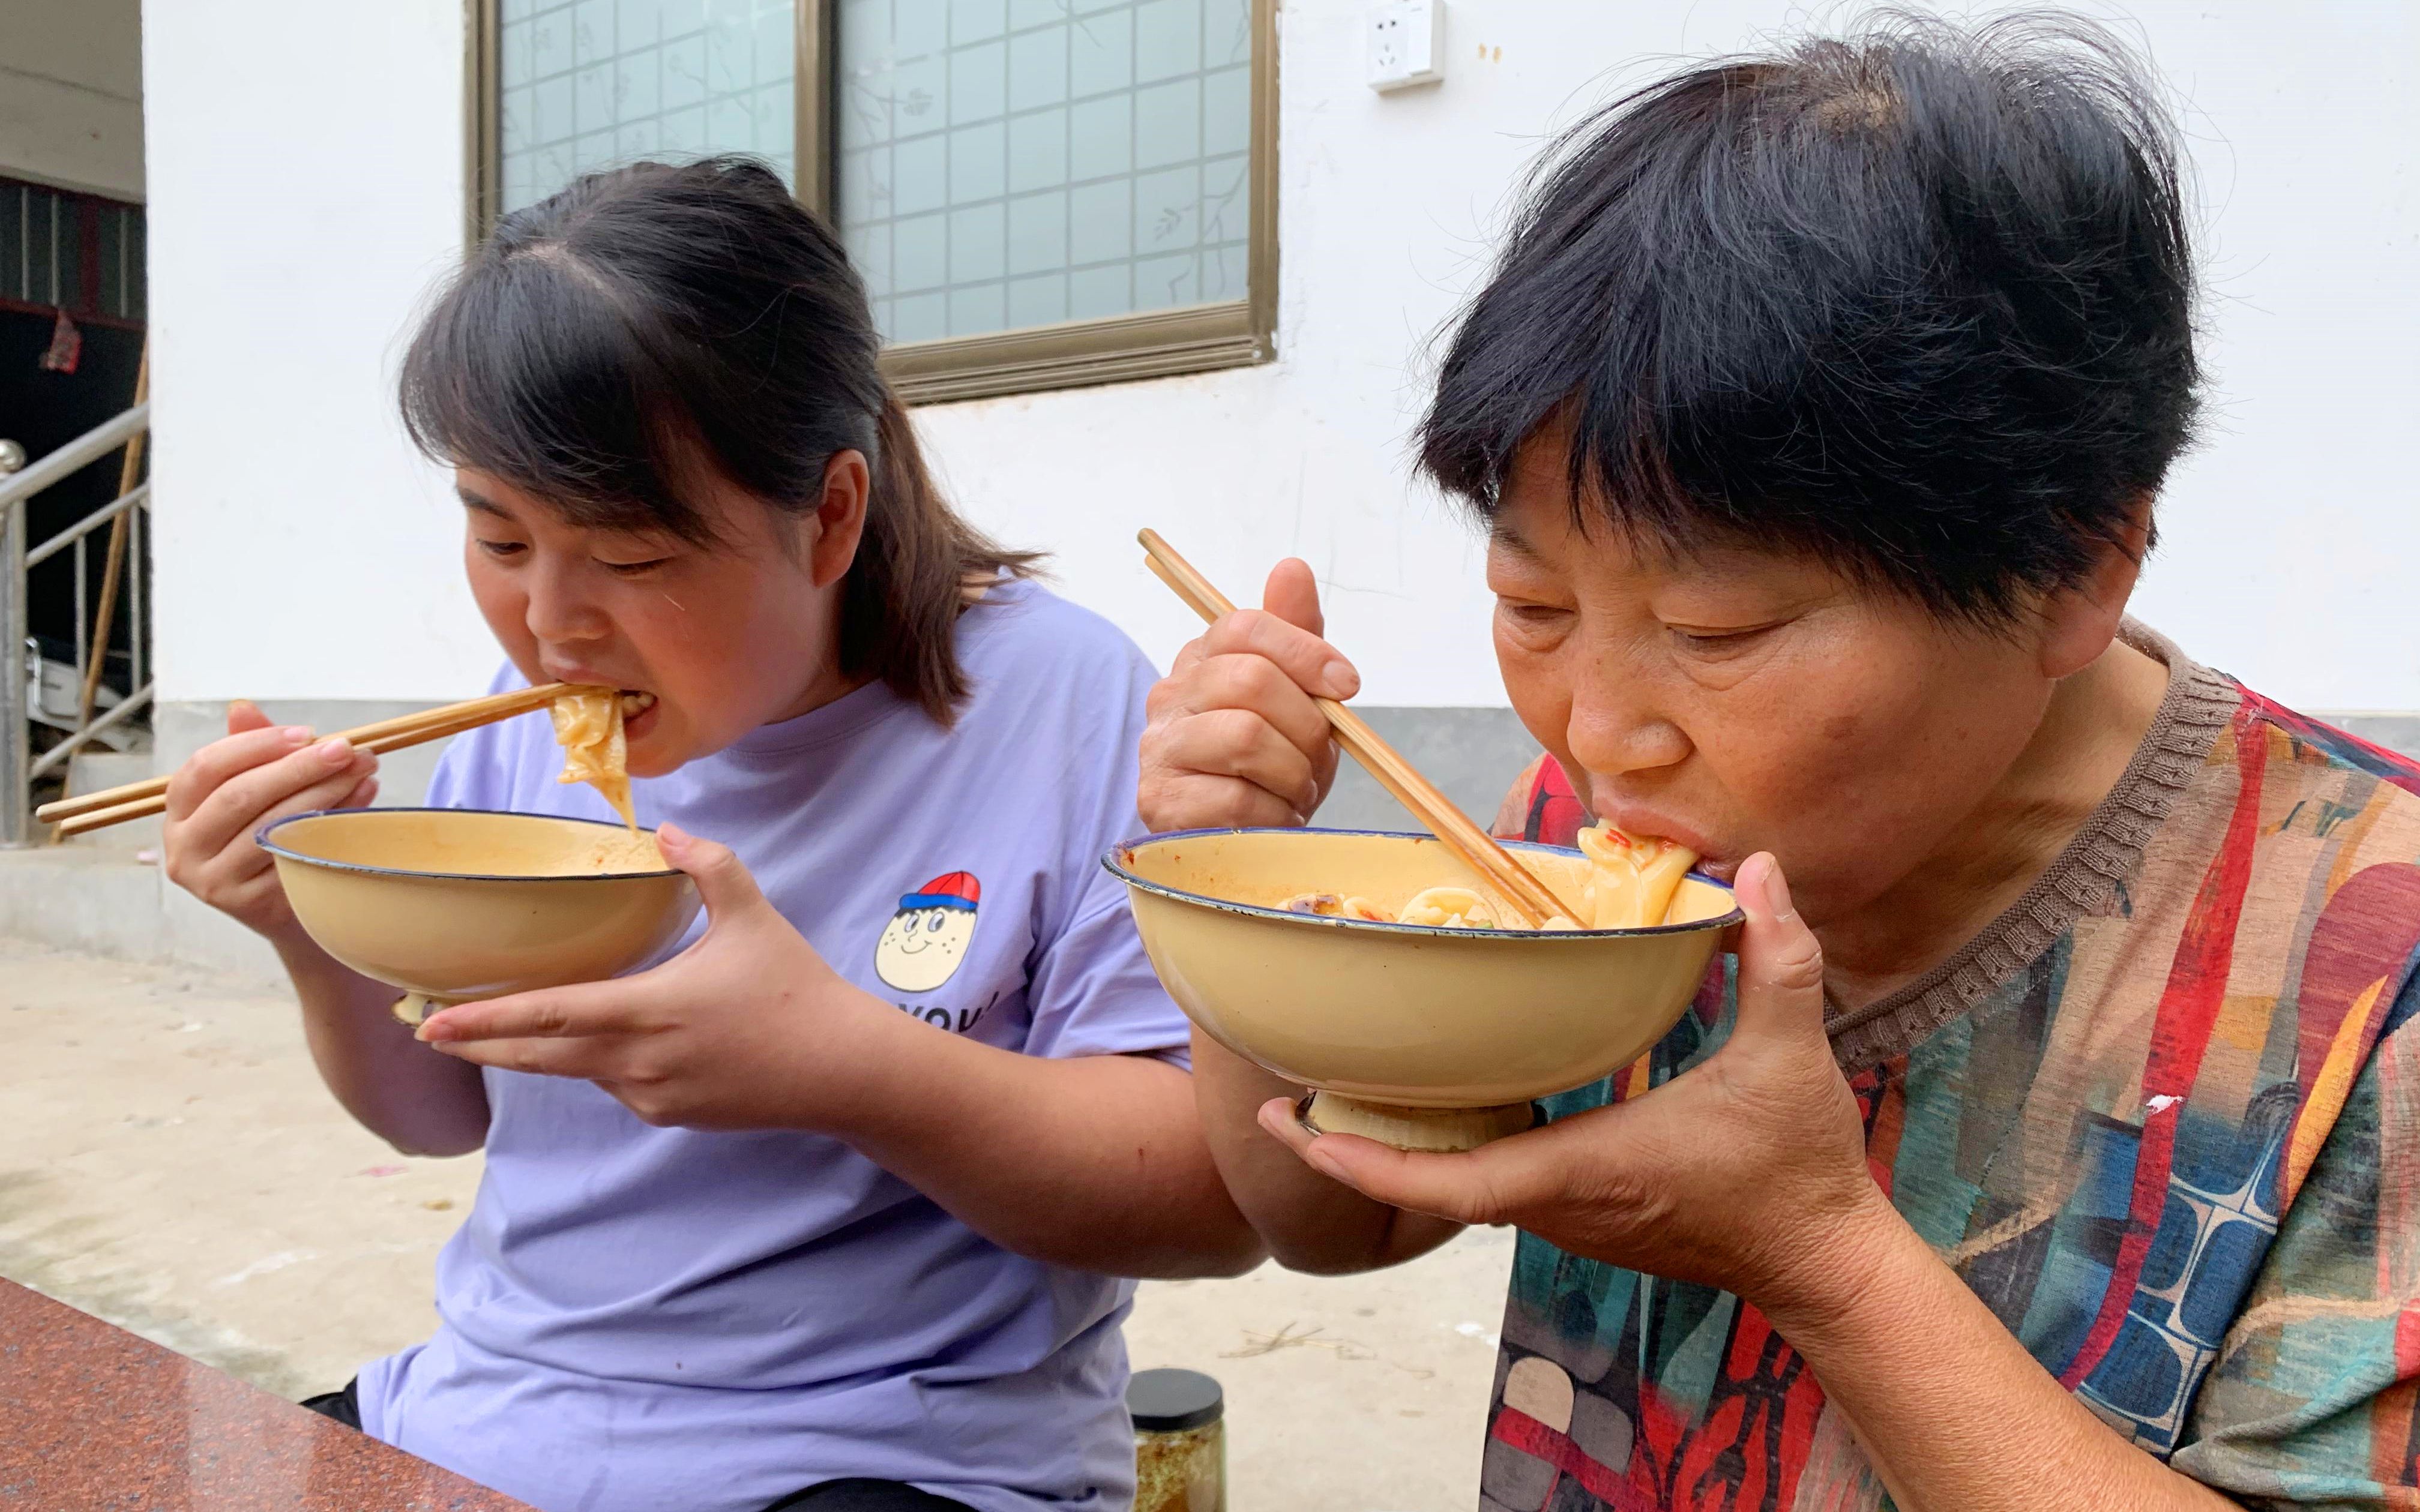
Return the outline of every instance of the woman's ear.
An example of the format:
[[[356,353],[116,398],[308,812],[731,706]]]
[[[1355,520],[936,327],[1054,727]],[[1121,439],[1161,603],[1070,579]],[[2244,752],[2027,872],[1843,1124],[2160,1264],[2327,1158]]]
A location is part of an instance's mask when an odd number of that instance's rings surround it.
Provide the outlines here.
[[[814,532],[808,548],[812,582],[818,588],[830,586],[848,571],[862,538],[870,492],[870,474],[864,454],[851,448],[834,453],[825,466],[822,496],[814,517]]]
[[[2098,548],[2092,567],[2081,581],[2049,597],[2043,606],[2042,672],[2055,680],[2083,670],[2104,654],[2116,638],[2152,541],[2152,497],[2147,493],[2137,500],[2120,527]]]

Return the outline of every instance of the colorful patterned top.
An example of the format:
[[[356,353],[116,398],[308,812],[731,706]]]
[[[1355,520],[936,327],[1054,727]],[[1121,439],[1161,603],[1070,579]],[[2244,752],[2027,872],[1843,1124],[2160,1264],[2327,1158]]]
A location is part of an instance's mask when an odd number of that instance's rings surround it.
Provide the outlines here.
[[[2130,638],[2171,667],[2170,692],[2126,775],[2049,871],[1993,926],[1924,980],[1828,1026],[1867,1117],[1870,1167],[1900,1211],[2051,1372],[2123,1436],[2207,1485],[2256,1507],[2420,1508],[2420,1031],[2413,961],[2420,932],[2420,765],[2281,708],[2130,627]],[[1846,1425],[1794,1351],[1737,1297],[1575,1257],[1525,1234],[1517,1252],[1482,1479],[1482,1511],[1870,1512],[1891,1503]],[[1674,1032],[1633,1067],[1548,1104],[1563,1115],[1657,1086],[1712,1055],[1730,1025],[1724,965]],[[1543,758],[1509,797],[1499,832],[1567,844],[1586,817],[1559,767]]]

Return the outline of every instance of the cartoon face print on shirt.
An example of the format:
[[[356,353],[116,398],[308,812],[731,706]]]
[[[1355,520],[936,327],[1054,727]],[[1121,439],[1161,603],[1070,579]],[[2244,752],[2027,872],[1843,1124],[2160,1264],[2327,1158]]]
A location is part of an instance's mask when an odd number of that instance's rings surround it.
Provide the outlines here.
[[[901,897],[898,908],[879,938],[876,952],[876,969],[880,980],[896,990],[911,993],[928,993],[945,984],[963,962],[976,927],[981,885],[973,873],[955,872],[934,878],[921,888]]]

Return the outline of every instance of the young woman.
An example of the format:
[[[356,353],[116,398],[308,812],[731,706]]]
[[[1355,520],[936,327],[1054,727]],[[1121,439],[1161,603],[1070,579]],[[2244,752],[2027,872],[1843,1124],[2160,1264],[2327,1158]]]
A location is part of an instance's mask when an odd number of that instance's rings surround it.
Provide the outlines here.
[[[438,1334],[365,1369],[335,1410],[379,1437],[551,1511],[971,1506],[992,1512],[1124,1504],[1134,1476],[1119,1328],[1135,1276],[1233,1273],[1260,1254],[1208,1156],[1187,1084],[1184,1021],[1156,983],[1100,852],[1136,829],[1134,751],[1150,667],[1115,629],[1047,593],[942,502],[882,378],[864,296],[834,237],[758,163],[723,160],[603,173],[505,219],[427,316],[404,363],[403,409],[417,440],[458,470],[470,586],[510,663],[499,686],[556,679],[626,688],[636,807],[706,900],[703,928],[675,958],[626,980],[450,1009],[413,1034],[390,1017],[392,991],[348,972],[301,933],[252,835],[268,819],[373,797],[373,759],[243,712],[172,781],[165,849],[171,877],[269,937],[293,975],[313,1055],[333,1093],[368,1128],[414,1153],[487,1152],[476,1207],[438,1262]],[[440,763],[431,804],[607,817],[595,793],[557,782],[562,759],[540,715],[461,736]]]
[[[1481,1478],[1486,1512],[1626,1508],[2008,1512],[2419,1505],[2420,1130],[2420,768],[2265,702],[2122,616],[2151,536],[2152,501],[2195,412],[2191,272],[2169,131],[2113,46],[2003,23],[1971,34],[1914,24],[1682,73],[1585,128],[1545,176],[1450,345],[1421,436],[1426,471],[1486,523],[1497,649],[1512,702],[1548,754],[1514,789],[1500,827],[1564,844],[1590,814],[1695,847],[1747,911],[1738,954],[1661,1047],[1608,1081],[1553,1101],[1551,1124],[1462,1156],[1412,1156],[1301,1128],[1283,1084],[1197,1037],[1196,1085],[1230,1188],[1287,1264],[1340,1272],[1399,1262],[1474,1221],[1523,1227]],[[1141,803],[1154,827],[1293,822],[1315,807],[1335,763],[1311,694],[1346,695],[1306,568],[1274,575],[1265,609],[1215,625],[1154,693]]]

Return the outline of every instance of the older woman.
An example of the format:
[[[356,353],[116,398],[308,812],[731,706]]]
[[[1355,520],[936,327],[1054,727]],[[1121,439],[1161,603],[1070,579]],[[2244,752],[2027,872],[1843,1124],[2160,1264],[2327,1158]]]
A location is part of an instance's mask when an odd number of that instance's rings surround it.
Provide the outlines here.
[[[1197,1036],[1197,1088],[1230,1190],[1283,1260],[1338,1272],[1401,1262],[1474,1221],[1523,1227],[1485,1456],[1486,1508],[2149,1509],[2416,1505],[2414,1380],[2420,1373],[2420,1042],[2412,957],[2420,938],[2420,770],[2265,701],[2125,618],[2164,477],[2195,413],[2192,274],[2169,130],[2122,55],[2101,39],[2003,25],[1970,33],[1906,25],[1685,72],[1627,100],[1579,132],[1546,173],[1451,343],[1421,436],[1425,470],[1487,525],[1497,646],[1511,700],[1546,752],[1507,803],[1507,831],[1565,843],[1589,814],[1696,847],[1747,911],[1738,953],[1668,1038],[1639,1063],[1553,1103],[1554,1122],[1466,1156],[1410,1156],[1296,1124],[1286,1086]],[[1141,808],[1155,826],[1290,823],[1315,809],[1335,764],[1311,694],[1350,695],[1303,566],[1285,564],[1265,601],[1214,626],[1154,694]]]

